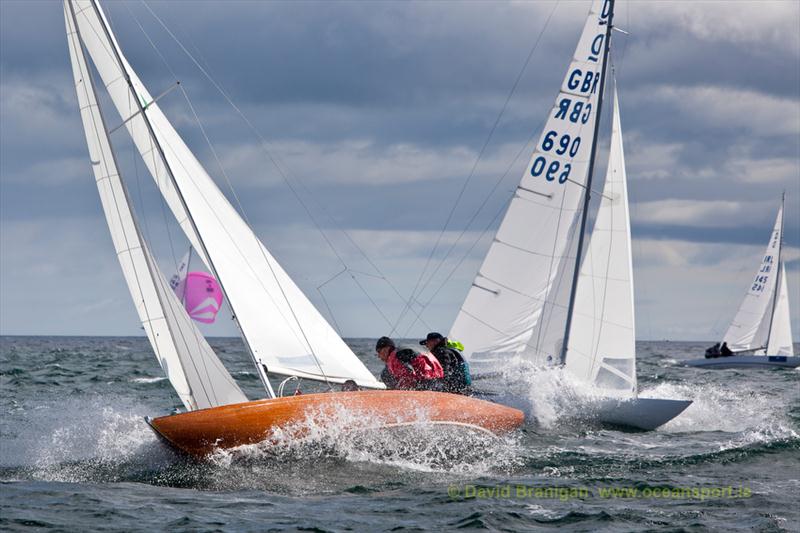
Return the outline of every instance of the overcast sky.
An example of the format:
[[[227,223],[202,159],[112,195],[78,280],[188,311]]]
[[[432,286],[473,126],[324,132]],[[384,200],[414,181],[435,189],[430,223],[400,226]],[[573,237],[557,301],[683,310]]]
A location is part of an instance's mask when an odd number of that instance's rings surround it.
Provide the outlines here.
[[[376,337],[389,331],[402,309],[402,299],[414,288],[462,186],[476,167],[432,264],[436,267],[452,244],[453,252],[419,298],[424,324],[404,321],[397,331],[412,336],[449,329],[488,245],[497,220],[518,181],[573,53],[589,2],[148,2],[105,2],[105,8],[128,60],[154,95],[180,80],[196,109],[251,224],[285,269],[344,336]],[[709,340],[721,336],[737,309],[767,243],[783,190],[787,195],[785,253],[795,340],[800,328],[800,1],[618,2],[615,23],[630,34],[614,33],[613,53],[619,85],[631,204],[638,339]],[[138,335],[142,333],[108,234],[90,167],[72,81],[60,1],[0,1],[0,334]],[[168,219],[122,129],[113,136],[136,207],[166,273],[188,245]],[[229,198],[230,189],[184,98],[175,90],[159,103]],[[259,139],[148,11],[148,5],[222,87],[265,139],[282,172],[277,171]],[[532,48],[532,55],[493,135],[489,135]],[[210,334],[236,334],[227,314]],[[120,119],[110,107],[106,113],[112,126]]]

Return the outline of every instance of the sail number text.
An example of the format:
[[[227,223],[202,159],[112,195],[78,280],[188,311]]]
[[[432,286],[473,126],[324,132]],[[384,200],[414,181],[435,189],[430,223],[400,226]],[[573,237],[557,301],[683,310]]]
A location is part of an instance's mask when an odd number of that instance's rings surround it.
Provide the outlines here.
[[[773,260],[773,255],[766,255],[762,262],[762,266],[755,278],[751,287],[751,292],[761,292],[764,290],[765,286],[769,279],[768,273],[771,271]]]

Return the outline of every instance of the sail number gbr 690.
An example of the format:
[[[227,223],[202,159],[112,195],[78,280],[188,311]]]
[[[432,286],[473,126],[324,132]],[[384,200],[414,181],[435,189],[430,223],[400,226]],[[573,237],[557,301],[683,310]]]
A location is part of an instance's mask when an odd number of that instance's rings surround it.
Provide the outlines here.
[[[572,138],[569,134],[560,135],[555,131],[551,129],[543,138],[541,149],[544,152],[554,151],[554,153],[560,156],[567,156],[573,159],[580,149],[581,137],[576,137]],[[532,176],[537,177],[543,174],[547,181],[553,181],[557,179],[560,184],[566,183],[572,168],[572,163],[562,163],[556,159],[548,163],[547,159],[544,155],[540,155],[534,159],[530,172]]]

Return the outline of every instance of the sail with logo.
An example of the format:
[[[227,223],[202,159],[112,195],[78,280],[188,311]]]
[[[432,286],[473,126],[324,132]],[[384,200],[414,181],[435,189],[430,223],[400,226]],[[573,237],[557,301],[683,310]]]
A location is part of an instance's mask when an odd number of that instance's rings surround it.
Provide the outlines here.
[[[782,251],[784,223],[785,198],[782,198],[773,230],[761,262],[740,306],[723,339],[731,353],[726,356],[710,350],[706,358],[687,361],[686,366],[717,369],[740,368],[800,368],[800,356],[794,356],[791,327],[787,280]]]
[[[595,157],[613,13],[613,0],[594,1],[575,53],[537,146],[472,286],[449,334],[462,341],[471,364],[477,373],[502,370],[513,360],[525,361],[539,367],[561,365],[572,375],[587,384],[600,400],[591,407],[592,415],[607,423],[654,429],[680,414],[692,402],[682,400],[639,398],[636,378],[633,285],[628,201],[619,107],[615,97],[608,168],[594,228],[585,247],[587,213]]]
[[[507,432],[521,425],[525,417],[521,411],[473,398],[424,391],[387,391],[339,336],[284,271],[214,183],[144,87],[123,55],[98,0],[63,0],[71,62],[90,158],[114,245],[139,316],[161,366],[188,411],[147,421],[168,444],[200,458],[216,450],[261,442],[273,429],[300,428],[311,413],[324,414],[334,409],[347,408],[377,427],[419,423],[440,424],[495,433]],[[191,277],[188,257],[179,267],[172,285],[164,278],[139,227],[115,157],[109,131],[97,97],[89,59],[170,210],[210,274]],[[249,402],[192,320],[209,318],[221,306],[223,292],[268,398]],[[283,398],[276,397],[268,375],[280,375],[326,383],[332,392]],[[333,392],[332,384],[344,383],[369,390]],[[335,417],[324,417],[314,422],[340,424]],[[201,289],[196,300],[189,298],[194,284]]]
[[[206,324],[214,323],[223,301],[223,293],[218,283],[214,277],[204,272],[188,272],[191,261],[191,248],[180,262],[176,272],[170,279],[170,285],[178,298],[182,301],[187,312],[193,320]]]

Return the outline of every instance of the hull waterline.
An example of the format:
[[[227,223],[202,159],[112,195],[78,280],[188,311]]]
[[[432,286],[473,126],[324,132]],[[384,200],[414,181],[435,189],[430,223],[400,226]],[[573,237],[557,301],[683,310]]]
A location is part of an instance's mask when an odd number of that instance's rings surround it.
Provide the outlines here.
[[[524,414],[516,409],[466,396],[438,392],[389,390],[321,393],[261,400],[223,406],[160,417],[148,421],[156,433],[173,447],[196,458],[202,458],[218,450],[267,441],[276,429],[300,437],[307,433],[310,422],[317,426],[328,424],[338,428],[351,422],[354,429],[381,428],[417,424],[435,424],[463,426],[496,434],[506,433],[520,427],[524,421]]]
[[[796,368],[800,367],[800,356],[730,356],[726,357],[696,359],[683,362],[683,366],[708,369],[745,369],[752,368],[756,369],[771,368]]]
[[[653,430],[667,423],[679,415],[692,404],[692,400],[684,400],[645,398],[619,399],[607,398],[594,407],[592,414],[603,424],[626,427],[648,431]]]

